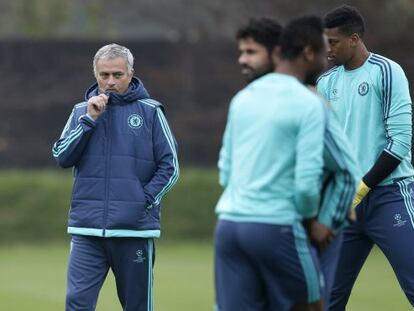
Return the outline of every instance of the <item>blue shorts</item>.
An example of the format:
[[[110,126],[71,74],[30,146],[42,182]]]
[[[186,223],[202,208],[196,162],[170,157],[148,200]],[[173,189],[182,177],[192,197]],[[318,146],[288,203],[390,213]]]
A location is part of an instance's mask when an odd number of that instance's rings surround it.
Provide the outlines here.
[[[136,311],[144,311],[153,310],[152,293],[152,273],[154,261],[154,246],[153,239],[137,238],[105,238],[88,236],[74,235],[72,237],[68,268],[67,280],[66,311],[94,311],[96,306],[98,295],[110,267],[115,277],[118,296],[123,310]]]
[[[405,181],[399,181],[395,184],[384,186],[378,186],[371,190],[368,194],[356,208],[357,222],[344,229],[343,238],[334,284],[330,299],[329,311],[340,311],[344,310],[359,272],[363,265],[374,244],[380,248],[390,263],[402,288],[411,304],[414,306],[414,209],[413,201],[414,193],[414,183]]]
[[[323,280],[315,252],[311,251],[310,245],[302,225],[298,223],[292,226],[255,223],[235,222],[223,220],[219,220],[216,227],[215,236],[215,280],[217,309],[221,311],[233,311],[290,310],[293,305],[311,303],[320,300]]]

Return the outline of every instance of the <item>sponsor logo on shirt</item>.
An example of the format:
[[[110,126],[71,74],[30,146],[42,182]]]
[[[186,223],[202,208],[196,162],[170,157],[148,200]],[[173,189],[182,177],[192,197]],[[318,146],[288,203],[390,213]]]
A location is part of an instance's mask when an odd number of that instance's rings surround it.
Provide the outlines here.
[[[140,128],[143,124],[143,119],[140,115],[134,114],[133,114],[128,117],[128,124],[130,128],[136,129]]]
[[[361,96],[365,96],[369,91],[369,84],[366,82],[362,82],[358,87],[358,92]]]

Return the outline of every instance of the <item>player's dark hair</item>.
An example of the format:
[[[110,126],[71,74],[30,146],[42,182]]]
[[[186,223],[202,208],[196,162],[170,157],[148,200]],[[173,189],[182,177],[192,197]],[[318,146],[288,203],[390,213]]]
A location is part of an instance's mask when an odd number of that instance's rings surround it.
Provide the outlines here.
[[[287,25],[282,33],[280,40],[280,52],[282,58],[292,60],[297,58],[307,46],[311,47],[314,52],[318,52],[325,48],[323,34],[324,30],[324,26],[321,18],[309,15],[310,16],[304,16],[294,19]]]
[[[275,47],[279,45],[279,41],[280,35],[282,31],[282,26],[275,20],[271,18],[265,17],[260,18],[253,18],[249,20],[248,24],[240,28],[237,32],[236,36],[237,40],[251,38],[258,43],[266,47],[266,48],[270,54]]]
[[[326,14],[324,18],[325,27],[329,29],[338,27],[339,32],[348,36],[353,35],[351,34],[356,33],[362,38],[365,31],[365,23],[363,18],[359,11],[355,7],[344,5],[334,9]]]

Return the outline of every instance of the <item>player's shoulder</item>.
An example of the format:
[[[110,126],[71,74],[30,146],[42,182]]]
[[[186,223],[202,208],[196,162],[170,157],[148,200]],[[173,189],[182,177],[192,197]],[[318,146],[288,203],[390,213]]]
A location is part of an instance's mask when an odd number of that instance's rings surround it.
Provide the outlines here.
[[[323,110],[325,105],[325,101],[323,100],[319,94],[314,91],[311,90],[306,87],[304,88],[307,89],[303,91],[306,92],[307,96],[307,101],[310,103],[318,109],[322,109]]]
[[[371,66],[376,68],[381,74],[400,73],[405,73],[404,72],[401,66],[395,61],[379,54],[371,53],[368,59],[368,62]]]
[[[295,94],[294,98],[297,99],[295,109],[296,111],[300,110],[301,113],[306,116],[312,111],[316,112],[318,114],[323,114],[323,103],[321,98],[316,92],[316,90],[310,89],[311,88],[300,83],[293,90]]]
[[[240,90],[231,98],[228,109],[229,109],[229,113],[238,107],[241,103],[247,94],[246,91],[246,87],[245,87]]]
[[[340,67],[342,66],[334,66],[319,76],[318,80],[317,78],[317,83],[318,85],[327,81],[335,76],[340,72]]]
[[[262,77],[259,78],[249,83],[244,87],[237,92],[233,97],[231,101],[231,106],[236,106],[242,102],[246,101],[247,100],[251,101],[255,99],[256,98],[258,94],[263,92],[262,88],[263,84],[263,80]]]
[[[141,106],[145,109],[151,110],[155,110],[160,109],[163,113],[164,111],[164,106],[158,101],[151,98],[146,98],[142,99],[137,100],[137,104]]]
[[[240,101],[247,96],[249,96],[250,91],[249,86],[248,84],[247,86],[246,86],[238,91],[237,92],[233,97],[231,100],[231,103],[234,105],[238,102]]]

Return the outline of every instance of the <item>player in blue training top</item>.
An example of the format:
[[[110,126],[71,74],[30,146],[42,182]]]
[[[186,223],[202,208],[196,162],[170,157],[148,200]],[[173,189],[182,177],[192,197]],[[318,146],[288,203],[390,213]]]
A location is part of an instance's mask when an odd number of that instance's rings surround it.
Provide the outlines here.
[[[325,105],[326,117],[324,147],[323,157],[324,165],[324,175],[322,196],[318,216],[320,223],[316,230],[331,231],[330,237],[332,238],[334,232],[338,239],[342,238],[339,232],[344,225],[344,221],[349,209],[355,189],[355,176],[356,163],[346,138],[333,111]],[[247,25],[239,29],[237,36],[240,55],[238,59],[243,75],[248,83],[274,70],[277,62],[278,55],[276,50],[279,45],[279,40],[281,29],[280,23],[268,18],[251,19]],[[324,303],[325,308],[330,291],[333,282],[337,259],[339,253],[337,249],[339,242],[330,246],[322,245],[318,253],[321,264],[321,269],[325,278]],[[220,159],[219,166],[221,170],[221,177],[226,177],[225,170],[230,165],[229,157],[225,155],[225,150],[223,147]],[[225,181],[221,179],[221,184],[225,186]],[[325,239],[326,245],[331,239]]]
[[[304,17],[292,21],[285,29],[280,40],[281,58],[275,73],[268,73],[256,79],[234,97],[231,103],[219,161],[220,182],[225,188],[216,208],[219,217],[215,234],[215,263],[217,306],[219,311],[270,310],[322,310],[321,295],[323,277],[320,272],[316,254],[312,252],[309,239],[302,224],[305,219],[310,223],[309,228],[318,228],[316,218],[319,207],[323,160],[325,121],[324,109],[319,98],[303,84],[315,81],[326,65],[326,43],[324,39],[322,21],[316,17]],[[330,231],[314,231],[310,232],[312,238],[323,245],[332,237]]]
[[[357,276],[362,266],[374,244],[378,245],[390,262],[409,301],[414,305],[414,253],[412,249],[414,242],[414,210],[412,201],[414,172],[411,162],[411,139],[412,135],[411,108],[411,101],[407,79],[401,67],[394,61],[368,51],[363,41],[365,27],[363,18],[355,7],[342,6],[328,13],[325,17],[326,32],[330,44],[329,59],[337,65],[320,77],[317,89],[335,108],[343,128],[349,138],[356,155],[361,170],[360,183],[352,205],[356,208],[357,222],[344,230],[344,238],[329,310],[344,310]]]

